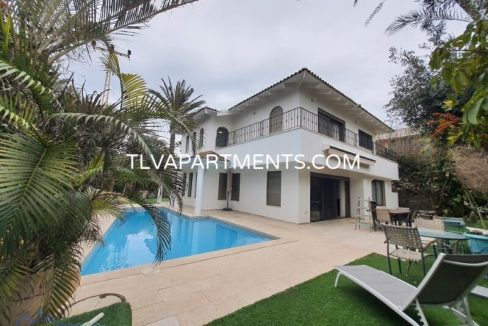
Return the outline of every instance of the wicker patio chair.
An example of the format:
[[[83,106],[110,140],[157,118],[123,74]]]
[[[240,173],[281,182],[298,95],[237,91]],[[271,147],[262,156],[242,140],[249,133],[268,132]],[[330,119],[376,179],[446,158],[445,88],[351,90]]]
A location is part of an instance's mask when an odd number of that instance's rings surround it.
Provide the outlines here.
[[[435,218],[429,219],[422,217],[416,217],[414,221],[415,225],[419,228],[434,229],[434,230],[445,231],[444,221],[440,218]]]
[[[409,226],[413,226],[412,225],[417,217],[418,213],[418,210],[411,210],[408,217],[407,221],[407,225]]]
[[[435,211],[427,210],[419,210],[418,213],[418,217],[420,217],[426,219],[433,219],[434,215],[435,215]]]
[[[400,273],[402,273],[401,263],[402,259],[408,262],[407,275],[411,266],[412,262],[422,262],[423,271],[425,276],[426,270],[425,257],[430,256],[425,253],[425,247],[422,242],[417,228],[414,228],[405,226],[383,225],[386,237],[388,265],[390,274],[392,273],[390,257],[393,257],[397,259]],[[389,250],[391,246],[395,246],[393,250]]]
[[[382,207],[378,206],[376,208],[376,219],[377,221],[380,225],[385,224],[390,224],[391,220],[390,219],[389,210],[387,207],[381,206]]]
[[[373,230],[375,231],[380,228],[380,223],[378,222],[376,212],[377,202],[373,201],[369,201],[368,204],[369,210],[368,208],[373,224]]]
[[[428,326],[428,322],[422,308],[423,305],[431,305],[440,306],[453,312],[465,325],[478,325],[473,319],[470,310],[468,296],[472,290],[474,294],[483,296],[483,290],[476,286],[488,271],[488,255],[450,255],[440,254],[427,274],[419,285],[415,287],[397,278],[365,265],[349,265],[337,267],[338,273],[336,278],[335,287],[337,287],[340,276],[348,278],[372,294],[395,312],[411,325],[418,326],[422,325]],[[420,323],[405,312],[411,305],[416,309],[420,318]]]
[[[440,231],[446,231],[444,222],[442,218],[435,217],[431,219],[421,217],[417,217],[414,222],[416,227],[420,228],[429,229]],[[446,250],[450,250],[454,252],[456,251],[458,242],[456,240],[450,244],[443,242],[438,239],[427,237],[421,237],[422,241],[426,247],[432,245],[433,247],[435,256],[437,256],[437,247],[441,247],[441,249]]]

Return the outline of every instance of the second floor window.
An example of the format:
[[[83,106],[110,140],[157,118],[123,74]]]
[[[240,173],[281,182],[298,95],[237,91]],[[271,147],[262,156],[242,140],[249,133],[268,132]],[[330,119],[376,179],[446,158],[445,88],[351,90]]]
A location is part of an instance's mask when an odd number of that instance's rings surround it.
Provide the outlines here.
[[[195,146],[196,138],[197,133],[195,132],[193,132],[192,147],[192,152],[194,156],[196,154],[196,150]]]
[[[345,127],[344,122],[323,111],[319,109],[318,114],[318,132],[338,140],[343,141],[345,140]]]
[[[189,149],[189,145],[190,139],[189,135],[186,136],[185,149],[185,153],[188,153]]]
[[[269,121],[269,133],[271,134],[282,131],[283,117],[283,109],[279,106],[277,106],[271,111]]]
[[[229,133],[227,129],[223,127],[219,127],[217,130],[216,143],[216,147],[225,147],[228,145],[228,141]]]
[[[372,151],[373,149],[373,141],[372,136],[360,130],[359,130],[358,134],[359,140],[359,146],[366,148]]]
[[[202,128],[200,129],[199,140],[199,147],[200,149],[203,148],[204,140],[204,129]]]

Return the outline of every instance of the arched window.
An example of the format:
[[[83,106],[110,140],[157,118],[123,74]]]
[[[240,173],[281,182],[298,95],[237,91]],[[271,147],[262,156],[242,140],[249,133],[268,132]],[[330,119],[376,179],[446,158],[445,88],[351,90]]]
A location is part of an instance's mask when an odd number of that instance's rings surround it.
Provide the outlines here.
[[[217,130],[216,143],[216,147],[226,147],[228,144],[228,138],[229,134],[228,130],[224,127],[219,127]]]
[[[186,136],[185,149],[185,153],[188,153],[189,149],[189,141],[190,143],[189,135]]]
[[[204,142],[204,129],[202,128],[200,129],[199,140],[199,147],[200,149],[203,148]]]
[[[278,107],[273,108],[270,114],[269,125],[269,132],[270,134],[282,131],[283,111],[283,110],[280,106],[276,106]]]

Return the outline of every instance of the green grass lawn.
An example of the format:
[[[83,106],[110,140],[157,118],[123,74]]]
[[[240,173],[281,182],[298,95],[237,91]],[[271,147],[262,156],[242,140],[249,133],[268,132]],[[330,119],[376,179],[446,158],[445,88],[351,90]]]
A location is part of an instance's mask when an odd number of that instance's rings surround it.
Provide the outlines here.
[[[45,325],[68,326],[77,326],[81,325],[94,317],[101,312],[104,312],[105,316],[95,325],[102,326],[132,326],[132,314],[131,309],[129,303],[121,302],[102,308],[88,312],[58,321]]]
[[[409,325],[405,321],[374,297],[367,292],[344,277],[340,280],[338,289],[333,287],[337,271],[331,271],[273,296],[241,309],[220,319],[214,321],[209,325],[367,325]],[[424,309],[430,325],[459,325],[459,322],[453,314],[441,308],[428,308]],[[470,301],[473,318],[481,325],[488,325],[488,300],[471,296]],[[388,270],[386,257],[376,254],[372,254],[351,263],[352,264],[365,264],[384,271]],[[423,277],[422,269],[420,264],[414,264],[408,276],[403,275],[401,278],[410,283],[417,286]],[[397,262],[393,260],[394,276],[399,277]],[[417,317],[413,309],[408,312],[412,317]],[[402,264],[404,274],[407,265]],[[429,263],[433,262],[433,258],[427,258]],[[488,285],[485,280],[484,285]]]

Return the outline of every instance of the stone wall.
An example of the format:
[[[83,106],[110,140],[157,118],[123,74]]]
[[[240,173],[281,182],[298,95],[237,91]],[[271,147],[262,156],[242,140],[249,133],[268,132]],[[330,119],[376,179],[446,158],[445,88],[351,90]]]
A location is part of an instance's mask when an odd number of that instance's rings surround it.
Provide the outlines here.
[[[488,153],[465,147],[455,147],[451,152],[451,156],[454,162],[456,176],[462,184],[473,190],[479,191],[484,193],[488,192]]]

